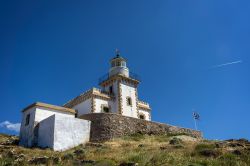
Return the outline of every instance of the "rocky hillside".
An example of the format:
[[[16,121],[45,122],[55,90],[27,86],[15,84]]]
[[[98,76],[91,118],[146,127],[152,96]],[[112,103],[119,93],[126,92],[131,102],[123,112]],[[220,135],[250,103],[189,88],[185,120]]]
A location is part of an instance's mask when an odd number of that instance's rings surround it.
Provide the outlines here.
[[[18,142],[18,138],[14,136],[2,135],[0,137],[0,165],[79,165],[85,165],[108,166],[116,165],[125,166],[146,165],[150,166],[154,165],[159,166],[167,165],[184,166],[246,166],[250,166],[250,142],[244,139],[220,141],[204,140],[200,140],[184,135],[159,135],[161,136],[137,135],[129,136],[102,143],[89,143],[64,152],[54,152],[49,149],[43,149],[34,148],[30,149],[17,146]]]

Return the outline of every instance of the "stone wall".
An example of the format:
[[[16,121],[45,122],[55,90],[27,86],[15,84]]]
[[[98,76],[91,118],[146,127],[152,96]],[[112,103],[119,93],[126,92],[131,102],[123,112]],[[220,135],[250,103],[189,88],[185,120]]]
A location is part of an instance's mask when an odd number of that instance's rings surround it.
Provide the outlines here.
[[[93,113],[91,114],[87,114],[80,117],[80,118],[88,120],[92,121],[91,122],[90,142],[91,141],[96,142],[109,140],[113,138],[120,137],[125,135],[129,135],[137,133],[146,134],[152,134],[156,135],[165,134],[185,134],[198,138],[202,138],[202,133],[199,131],[194,130],[170,125],[166,124],[149,121],[128,117],[122,116],[118,114],[108,113]]]

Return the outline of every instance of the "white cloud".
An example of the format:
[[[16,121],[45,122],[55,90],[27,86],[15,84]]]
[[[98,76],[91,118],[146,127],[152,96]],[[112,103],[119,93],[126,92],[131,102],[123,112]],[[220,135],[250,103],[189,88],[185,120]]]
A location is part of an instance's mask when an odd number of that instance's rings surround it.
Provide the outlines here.
[[[0,123],[0,128],[2,128],[12,131],[19,132],[20,130],[20,128],[21,124],[19,123],[12,123],[8,121],[4,121]]]

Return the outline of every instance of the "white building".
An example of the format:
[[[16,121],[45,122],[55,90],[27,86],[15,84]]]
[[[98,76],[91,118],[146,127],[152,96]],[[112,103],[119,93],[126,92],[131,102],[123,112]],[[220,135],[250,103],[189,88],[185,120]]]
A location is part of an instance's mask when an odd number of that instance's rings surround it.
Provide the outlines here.
[[[43,103],[34,103],[23,110],[23,114],[20,132],[20,145],[28,147],[36,146],[43,147],[48,147],[57,150],[64,150],[89,141],[90,134],[90,121],[78,119],[81,115],[92,113],[116,113],[125,116],[147,120],[151,121],[151,109],[148,103],[140,101],[138,98],[137,87],[140,81],[136,75],[130,72],[126,65],[126,60],[118,55],[110,61],[111,66],[109,70],[109,73],[99,80],[100,89],[93,88],[69,101],[61,107]]]
[[[138,98],[137,87],[140,82],[138,78],[135,74],[132,74],[129,70],[126,65],[126,60],[118,55],[110,61],[111,67],[108,74],[99,80],[99,84],[101,89],[94,88],[80,95],[63,105],[65,107],[73,109],[77,111],[77,117],[78,117],[84,114],[91,113],[109,112],[113,113],[117,113],[126,116],[148,120],[151,120],[151,116],[150,107],[148,103],[140,101]]]

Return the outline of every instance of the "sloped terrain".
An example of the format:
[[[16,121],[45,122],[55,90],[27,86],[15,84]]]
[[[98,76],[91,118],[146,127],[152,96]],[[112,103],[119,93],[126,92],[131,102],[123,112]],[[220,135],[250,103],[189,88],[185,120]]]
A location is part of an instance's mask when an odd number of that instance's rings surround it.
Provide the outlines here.
[[[161,135],[157,136],[141,135],[139,134],[125,137],[102,143],[89,143],[86,145],[82,145],[64,152],[55,152],[49,149],[29,148],[25,148],[17,146],[18,142],[18,137],[5,135],[1,134],[0,137],[0,165],[79,165],[86,165],[107,166],[118,165],[123,166],[146,165],[150,166],[155,165],[160,166],[167,165],[184,166],[182,165],[191,166],[250,166],[250,142],[244,139],[236,140],[217,141],[207,140],[198,140],[189,136],[183,135]]]

